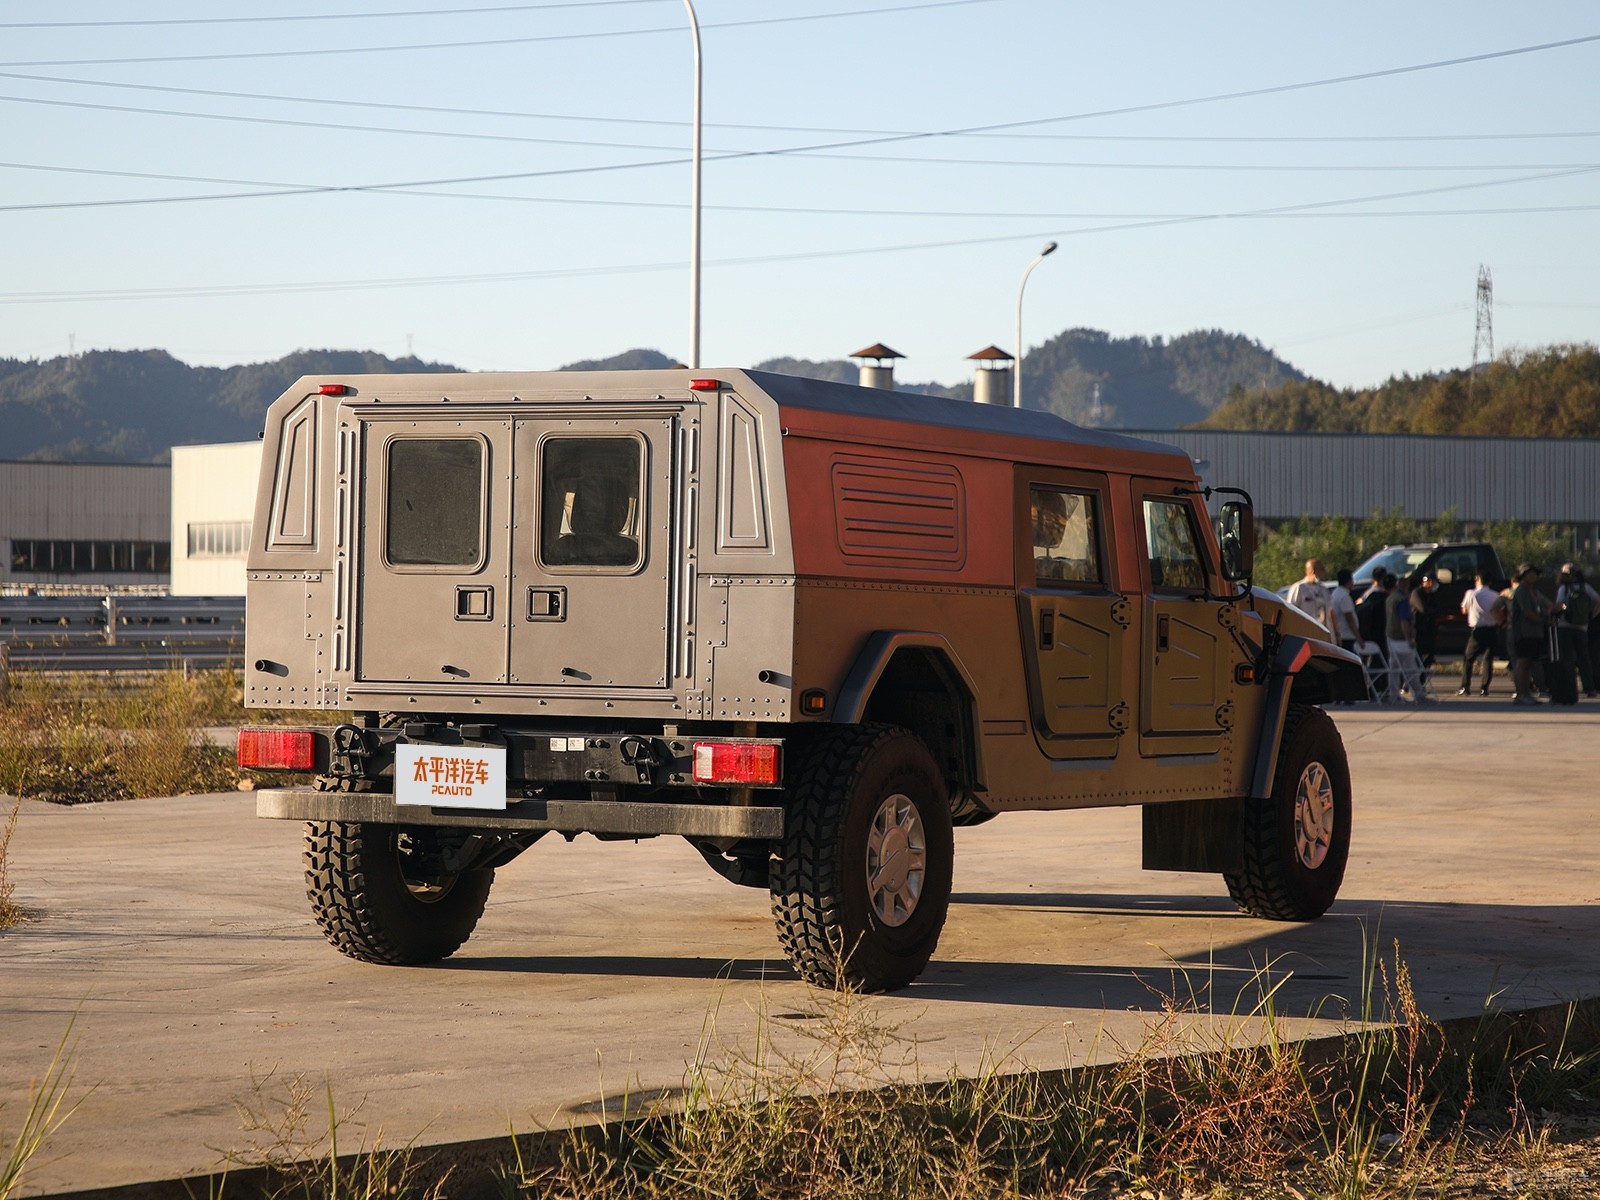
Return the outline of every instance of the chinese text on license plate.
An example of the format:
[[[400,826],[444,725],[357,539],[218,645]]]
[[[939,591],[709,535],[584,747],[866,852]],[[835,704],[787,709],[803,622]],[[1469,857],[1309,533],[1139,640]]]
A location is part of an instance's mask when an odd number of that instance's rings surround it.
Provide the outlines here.
[[[504,747],[440,746],[401,744],[396,747],[395,798],[396,805],[419,805],[476,809],[506,809],[506,752]]]

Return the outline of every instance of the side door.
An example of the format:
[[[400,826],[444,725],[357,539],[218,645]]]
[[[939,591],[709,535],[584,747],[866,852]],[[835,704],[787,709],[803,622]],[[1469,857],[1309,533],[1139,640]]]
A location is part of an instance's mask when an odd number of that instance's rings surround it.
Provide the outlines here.
[[[1171,481],[1135,480],[1133,494],[1140,521],[1143,623],[1140,698],[1140,752],[1147,757],[1214,754],[1221,748],[1223,732],[1232,720],[1225,672],[1232,669],[1228,633],[1218,620],[1224,602],[1208,599],[1207,582],[1213,575],[1200,525],[1206,518],[1196,496],[1184,494],[1184,486]]]
[[[356,677],[361,681],[476,685],[505,682],[508,575],[505,547],[509,518],[510,422],[363,419],[358,452],[363,461],[358,562],[360,603]]]
[[[669,641],[677,622],[671,602],[671,565],[675,560],[673,505],[675,418],[654,416],[620,419],[518,420],[514,434],[516,461],[512,539],[512,606],[509,665],[511,683],[603,688],[666,688]]]
[[[1121,593],[1113,576],[1106,477],[1084,472],[1019,467],[1015,487],[1018,599],[1034,735],[1042,751],[1053,759],[1114,758],[1131,719],[1125,695],[1124,662],[1137,610]]]

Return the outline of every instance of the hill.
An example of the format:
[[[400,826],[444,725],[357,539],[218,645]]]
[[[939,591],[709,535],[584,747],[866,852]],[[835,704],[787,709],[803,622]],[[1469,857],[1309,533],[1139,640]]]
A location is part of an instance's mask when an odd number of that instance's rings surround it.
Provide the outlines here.
[[[1204,428],[1290,432],[1340,432],[1438,434],[1527,437],[1600,437],[1600,351],[1591,343],[1509,352],[1481,369],[1475,379],[1465,370],[1418,377],[1402,376],[1373,389],[1339,389],[1315,380],[1298,380],[1275,387],[1238,392],[1198,425]]]
[[[1133,337],[1115,338],[1101,331],[1080,328],[1066,331],[1027,352],[1023,366],[1023,391],[1029,407],[1043,407],[1075,422],[1113,427],[1147,429],[1175,428],[1203,420],[1240,387],[1260,387],[1307,380],[1305,375],[1250,338],[1215,330],[1193,332],[1173,339]]]
[[[266,406],[299,376],[369,373],[455,372],[451,365],[356,351],[305,350],[276,361],[221,368],[189,366],[162,350],[93,352],[38,362],[0,359],[0,458],[54,461],[165,462],[171,446],[248,440],[257,436]],[[1065,331],[1028,354],[1024,382],[1030,406],[1046,407],[1073,420],[1090,420],[1094,387],[1099,385],[1103,425],[1148,428],[1172,427],[1201,419],[1241,386],[1305,378],[1250,339],[1210,330],[1173,339],[1115,338],[1095,330]],[[758,369],[853,383],[858,369],[847,360],[776,358],[757,364]],[[676,364],[656,349],[634,349],[612,357],[571,363],[563,370],[664,369]],[[971,399],[971,380],[949,384],[903,380],[897,385],[904,391]]]

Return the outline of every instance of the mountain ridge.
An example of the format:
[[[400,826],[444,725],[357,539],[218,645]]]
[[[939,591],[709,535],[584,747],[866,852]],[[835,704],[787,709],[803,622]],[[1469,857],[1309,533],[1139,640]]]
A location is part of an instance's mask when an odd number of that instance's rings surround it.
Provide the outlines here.
[[[258,435],[267,405],[300,376],[381,373],[456,373],[462,369],[448,364],[362,351],[301,349],[274,361],[222,367],[190,366],[163,349],[95,352],[40,361],[0,359],[0,459],[93,462],[167,462],[172,446],[248,440]],[[1210,329],[1172,338],[1114,338],[1100,331],[1074,328],[1057,335],[1026,354],[1023,383],[1031,404],[1082,422],[1095,416],[1093,389],[1100,389],[1099,425],[1149,428],[1185,424],[1207,417],[1236,390],[1265,381],[1306,380],[1306,376],[1249,338]],[[780,356],[754,365],[758,369],[845,382],[855,382],[858,368],[846,359],[818,361]],[[661,351],[637,348],[611,357],[570,363],[561,370],[664,369],[677,364]],[[971,399],[974,385],[969,380],[956,383],[897,381],[902,391]]]

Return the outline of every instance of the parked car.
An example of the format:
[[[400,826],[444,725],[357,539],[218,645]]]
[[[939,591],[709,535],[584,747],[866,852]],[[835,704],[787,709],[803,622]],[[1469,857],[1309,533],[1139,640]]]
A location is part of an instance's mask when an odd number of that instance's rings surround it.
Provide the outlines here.
[[[1475,574],[1481,572],[1493,587],[1504,586],[1506,573],[1493,546],[1486,543],[1452,542],[1385,546],[1353,569],[1357,599],[1365,592],[1374,569],[1389,571],[1402,580],[1419,571],[1433,576],[1437,583],[1432,609],[1436,619],[1435,652],[1442,655],[1458,655],[1464,652],[1468,636],[1467,620],[1461,611],[1462,598],[1473,585]]]

